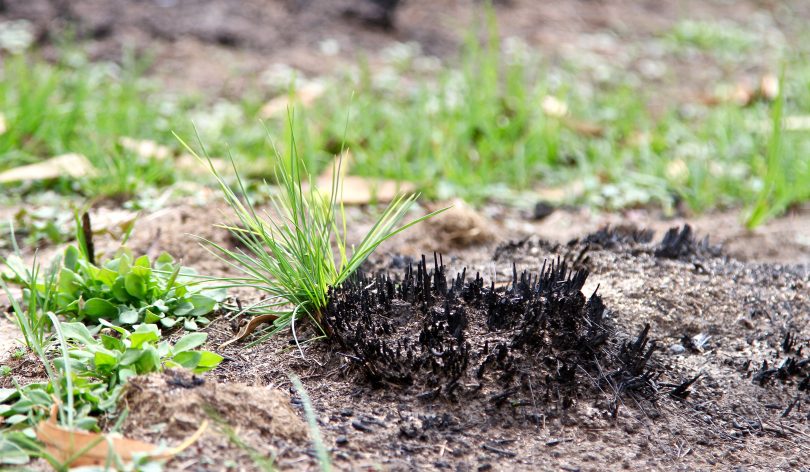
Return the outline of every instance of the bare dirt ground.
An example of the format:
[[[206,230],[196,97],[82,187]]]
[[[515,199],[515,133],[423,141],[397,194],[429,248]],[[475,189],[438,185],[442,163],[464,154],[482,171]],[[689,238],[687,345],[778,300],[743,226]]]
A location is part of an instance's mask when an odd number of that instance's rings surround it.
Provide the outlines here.
[[[652,357],[659,392],[649,401],[631,394],[622,397],[615,419],[607,406],[615,394],[587,388],[566,408],[548,397],[494,407],[483,402],[421,397],[423,390],[367,381],[354,355],[327,341],[303,345],[304,360],[287,335],[251,349],[230,345],[223,353],[231,360],[207,378],[207,382],[245,383],[261,390],[273,385],[289,389],[288,372],[300,375],[319,415],[319,423],[338,469],[355,470],[379,467],[389,470],[556,470],[657,469],[700,470],[741,466],[753,470],[804,470],[810,422],[807,412],[808,393],[800,388],[801,376],[754,380],[767,368],[783,367],[786,358],[807,355],[784,351],[782,344],[787,333],[795,333],[799,345],[807,345],[810,320],[810,272],[807,265],[784,266],[697,254],[674,260],[653,256],[649,245],[622,243],[608,249],[592,243],[582,259],[583,242],[567,244],[570,237],[581,237],[604,223],[644,222],[640,215],[586,215],[582,212],[563,212],[534,223],[509,210],[489,209],[499,238],[464,247],[449,247],[446,228],[479,235],[479,226],[439,219],[389,244],[370,266],[403,277],[401,254],[414,256],[442,248],[450,275],[466,268],[500,284],[510,280],[513,262],[520,269],[537,270],[544,260],[561,256],[592,272],[583,291],[588,296],[598,285],[618,338],[633,339],[647,322],[657,347]],[[177,218],[178,226],[168,225],[164,214],[159,231],[145,222],[131,242],[136,249],[152,251],[186,249],[186,263],[217,273],[228,270],[202,249],[191,249],[181,234],[195,231],[227,243],[227,235],[200,224],[200,218]],[[785,239],[785,228],[807,220],[806,214],[779,219],[731,251],[748,260],[766,260]],[[306,441],[291,449],[275,450],[284,469],[316,468]],[[698,233],[711,226],[736,241],[740,230],[729,230],[734,216],[718,215],[698,222]],[[205,457],[214,463],[245,456],[237,450],[209,452],[203,442],[185,458]],[[230,324],[222,318],[210,327],[213,348],[233,335]],[[673,387],[700,374],[685,400],[668,395]],[[142,423],[132,434],[178,439],[169,429],[160,437]],[[367,220],[358,209],[354,226],[359,232]],[[646,218],[658,229],[678,223]],[[255,293],[242,291],[243,301],[255,300]],[[178,214],[200,213],[179,207]],[[293,403],[300,410],[300,401],[293,392]],[[578,379],[587,386],[588,376]]]
[[[125,399],[132,416],[124,431],[134,437],[177,444],[203,420],[216,418],[205,437],[169,465],[168,470],[258,470],[251,453],[272,454],[281,470],[316,470],[317,462],[303,423],[303,406],[287,375],[298,374],[311,397],[326,444],[338,470],[617,470],[621,469],[694,470],[744,468],[748,470],[807,470],[810,430],[807,354],[810,348],[810,271],[807,252],[800,249],[809,219],[803,211],[772,222],[719,255],[694,243],[676,260],[653,254],[664,229],[682,223],[635,210],[622,215],[560,210],[538,222],[513,209],[489,207],[476,216],[459,210],[388,243],[365,267],[403,278],[406,259],[441,249],[450,278],[466,267],[469,280],[475,272],[505,288],[514,267],[536,272],[544,261],[561,257],[574,267],[591,271],[582,292],[588,297],[597,288],[608,310],[607,320],[614,345],[634,341],[646,323],[655,346],[648,368],[655,386],[651,395],[629,390],[617,395],[616,384],[598,382],[598,375],[584,368],[576,373],[574,394],[562,395],[553,377],[514,392],[507,402],[496,401],[499,379],[478,392],[473,377],[464,379],[465,396],[427,395],[423,386],[370,381],[358,356],[330,340],[303,344],[299,352],[288,332],[258,347],[217,346],[234,335],[232,323],[223,316],[206,329],[211,337],[208,347],[226,356],[226,363],[199,382],[179,373],[138,381]],[[181,256],[184,263],[207,273],[224,274],[234,271],[193,242],[190,232],[232,245],[226,233],[211,226],[222,219],[215,203],[204,207],[174,206],[140,219],[130,244],[134,251],[155,254],[165,250]],[[742,239],[735,215],[718,214],[694,221],[698,238],[711,234],[711,244]],[[624,228],[611,238],[583,239],[605,223],[657,228],[652,243],[622,240]],[[351,208],[352,229],[360,233],[370,222],[365,209]],[[670,395],[674,388],[698,376],[685,399]],[[241,288],[232,293],[244,303],[257,300],[257,292]],[[99,239],[99,250],[113,250],[112,240]],[[297,334],[304,340],[312,336],[311,330],[302,327]],[[787,334],[795,337],[794,346],[784,345]],[[471,310],[470,323],[480,320]],[[783,241],[798,241],[793,249]],[[233,443],[234,431],[242,446]],[[763,263],[771,259],[788,264]]]

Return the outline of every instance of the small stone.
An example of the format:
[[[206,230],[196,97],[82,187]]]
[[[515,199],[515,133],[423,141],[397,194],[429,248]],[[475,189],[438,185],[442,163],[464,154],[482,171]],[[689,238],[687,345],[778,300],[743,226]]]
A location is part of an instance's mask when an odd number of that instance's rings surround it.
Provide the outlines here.
[[[348,408],[345,408],[340,410],[340,415],[346,417],[350,417],[354,415],[353,410]]]
[[[338,446],[344,446],[348,444],[349,442],[348,438],[344,436],[340,436],[335,439],[335,444]]]
[[[555,210],[554,206],[544,201],[540,201],[535,204],[532,213],[532,220],[540,220],[544,219],[553,213]]]
[[[681,354],[685,352],[686,348],[680,344],[675,344],[670,346],[669,351],[672,354]]]
[[[353,421],[351,424],[353,428],[357,429],[356,430],[368,433],[368,432],[372,432],[372,428],[371,428],[367,425],[359,421]]]

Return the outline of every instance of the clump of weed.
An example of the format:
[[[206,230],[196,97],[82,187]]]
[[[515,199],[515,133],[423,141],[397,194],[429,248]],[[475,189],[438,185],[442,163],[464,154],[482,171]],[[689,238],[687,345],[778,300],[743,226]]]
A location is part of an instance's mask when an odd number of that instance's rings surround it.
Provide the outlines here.
[[[2,278],[0,284],[11,302],[11,308],[28,348],[34,352],[44,368],[46,378],[38,382],[0,389],[0,463],[24,464],[33,456],[45,457],[57,470],[67,470],[47,453],[35,439],[34,427],[49,415],[55,402],[58,406],[60,424],[69,428],[99,431],[98,420],[103,414],[110,418],[117,414],[118,399],[128,378],[137,375],[159,371],[166,367],[184,367],[198,373],[213,369],[222,361],[222,357],[212,352],[196,350],[208,339],[206,333],[188,333],[173,344],[161,339],[161,333],[156,324],[142,323],[131,331],[100,318],[97,326],[90,328],[79,322],[63,322],[54,312],[63,294],[55,289],[58,275],[63,268],[58,260],[43,272],[36,261],[30,269],[26,268],[24,274],[29,278],[24,290],[22,303],[16,299]]]
[[[352,275],[380,244],[410,227],[442,211],[440,210],[399,225],[416,200],[417,195],[399,195],[387,206],[357,246],[350,246],[347,240],[347,223],[341,199],[340,162],[336,163],[330,189],[318,189],[310,177],[305,189],[304,165],[299,157],[294,136],[291,140],[288,159],[276,152],[275,174],[278,188],[271,192],[271,210],[262,212],[255,207],[247,195],[244,183],[235,168],[237,189],[233,189],[209,160],[207,162],[223,193],[226,202],[235,213],[236,222],[224,226],[239,243],[240,249],[232,250],[211,241],[203,240],[204,244],[216,255],[240,271],[244,276],[217,279],[226,286],[236,285],[253,287],[265,295],[264,300],[245,310],[273,321],[273,328],[256,342],[261,342],[280,330],[291,327],[295,336],[295,321],[305,317],[319,325],[328,302],[328,289],[340,285]],[[183,142],[187,149],[202,161],[206,161]]]
[[[96,265],[89,220],[87,216],[81,224],[76,217],[76,237],[78,245],[68,247],[59,261],[55,261],[58,267],[58,275],[51,279],[43,281],[27,271],[18,256],[5,260],[8,269],[4,275],[30,292],[34,284],[43,284],[44,296],[50,303],[48,309],[69,319],[94,324],[104,320],[123,326],[158,323],[165,328],[173,328],[179,321],[186,330],[194,330],[210,321],[205,316],[214,311],[225,296],[224,290],[201,287],[193,278],[196,274],[193,269],[180,266],[168,253],[163,253],[153,262],[145,255],[135,257],[130,250],[122,246],[116,256]]]

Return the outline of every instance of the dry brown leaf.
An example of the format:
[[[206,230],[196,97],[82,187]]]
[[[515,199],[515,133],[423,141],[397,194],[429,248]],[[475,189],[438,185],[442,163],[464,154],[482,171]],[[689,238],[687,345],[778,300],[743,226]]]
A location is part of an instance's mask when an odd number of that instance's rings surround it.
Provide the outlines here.
[[[761,78],[759,92],[760,96],[765,99],[771,101],[776,99],[779,95],[780,85],[778,77],[772,74],[766,74]]]
[[[309,82],[294,90],[292,96],[288,93],[275,97],[267,102],[261,109],[259,113],[261,117],[266,119],[274,117],[286,111],[291,105],[299,105],[305,107],[309,106],[317,100],[325,91],[325,86],[319,82]]]
[[[64,176],[68,176],[76,178],[91,175],[96,171],[84,155],[71,153],[58,156],[33,164],[16,167],[0,173],[0,183],[19,182],[24,181],[52,179]]]
[[[746,106],[752,103],[756,97],[756,92],[748,84],[738,83],[725,101],[731,102],[740,106]]]
[[[93,222],[92,226],[93,234],[97,236],[104,234],[112,235],[114,238],[119,239],[130,230],[139,216],[138,212],[123,209],[105,208],[101,208],[94,211],[92,215]]]
[[[560,186],[554,187],[545,187],[536,189],[535,192],[540,200],[557,204],[573,200],[583,195],[585,191],[585,183],[579,179]]]
[[[318,190],[325,198],[329,198],[331,194],[334,168],[339,168],[341,188],[339,190],[339,201],[347,205],[361,205],[373,202],[388,203],[401,194],[413,192],[416,187],[411,183],[385,179],[379,179],[346,175],[353,162],[352,154],[347,151],[342,158],[336,157],[335,163],[327,167],[322,174],[318,176],[315,183]]]
[[[564,125],[582,135],[593,137],[601,137],[604,133],[604,127],[598,124],[574,119],[567,117],[565,117],[561,120]]]
[[[119,139],[119,143],[123,148],[132,152],[143,158],[148,159],[152,158],[161,159],[168,159],[172,154],[171,149],[154,141],[138,139],[124,136]]]
[[[201,163],[199,159],[189,154],[183,154],[175,159],[175,168],[181,170],[194,174],[202,174],[206,175],[210,173],[210,169],[207,162]],[[219,158],[210,158],[211,165],[221,174],[229,173],[232,169],[232,167],[225,159]]]
[[[57,405],[53,405],[49,419],[41,421],[37,427],[37,439],[43,443],[48,453],[61,462],[70,467],[89,466],[100,466],[105,465],[110,457],[117,457],[125,463],[131,462],[135,455],[145,455],[154,460],[166,460],[170,459],[195,442],[203,433],[207,426],[207,421],[203,421],[198,430],[186,440],[175,448],[167,449],[137,440],[91,432],[67,429],[57,424]]]

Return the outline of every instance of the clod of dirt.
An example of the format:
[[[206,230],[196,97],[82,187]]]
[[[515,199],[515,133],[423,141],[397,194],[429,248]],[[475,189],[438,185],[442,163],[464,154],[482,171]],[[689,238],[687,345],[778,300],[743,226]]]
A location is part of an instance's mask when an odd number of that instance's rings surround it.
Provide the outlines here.
[[[616,399],[627,391],[650,400],[656,395],[656,374],[648,367],[656,344],[648,339],[649,325],[633,340],[620,342],[599,295],[585,296],[581,291],[588,275],[586,270],[572,271],[560,260],[546,265],[536,274],[513,272],[511,284],[506,287],[487,286],[478,274],[471,280],[466,280],[466,270],[448,280],[446,269],[434,255],[434,270],[429,273],[424,256],[416,268],[408,267],[401,283],[383,275],[351,281],[331,292],[325,320],[337,343],[350,352],[367,379],[375,383],[392,383],[412,388],[418,398],[483,399],[489,408],[524,403],[558,405],[564,410],[581,398],[603,398],[599,392],[611,392],[611,409],[617,408]]]
[[[198,428],[202,421],[209,420],[210,426],[202,438],[175,459],[181,462],[199,457],[202,450],[207,458],[214,458],[216,464],[204,464],[212,470],[225,470],[225,462],[234,461],[249,469],[255,467],[248,451],[248,447],[266,457],[273,456],[281,464],[292,458],[286,456],[294,445],[299,450],[308,442],[306,426],[291,407],[288,395],[268,387],[251,386],[239,383],[218,383],[202,379],[180,370],[171,370],[161,373],[130,379],[120,405],[130,411],[123,428],[123,433],[129,437],[147,440],[151,442],[183,439]],[[245,445],[241,447],[234,443],[233,434]]]
[[[461,200],[454,200],[450,209],[428,220],[421,227],[434,242],[432,249],[441,252],[446,252],[450,250],[488,244],[496,240],[497,236],[493,230],[494,224]]]

